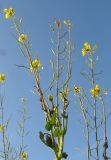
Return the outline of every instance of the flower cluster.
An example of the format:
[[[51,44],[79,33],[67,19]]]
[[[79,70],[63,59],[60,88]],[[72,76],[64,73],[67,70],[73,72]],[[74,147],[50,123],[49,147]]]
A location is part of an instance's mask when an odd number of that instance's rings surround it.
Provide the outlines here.
[[[81,91],[80,92],[80,87],[79,87],[75,85],[74,85],[73,89],[76,94],[79,95],[80,95]]]
[[[84,48],[82,50],[82,55],[85,56],[86,54],[90,52],[91,48],[90,44],[87,42],[84,43]]]
[[[28,153],[24,152],[21,154],[21,159],[23,160],[27,160],[28,155],[26,154]]]
[[[98,97],[100,93],[100,88],[97,84],[95,87],[96,88],[91,89],[90,92],[92,93],[92,97]]]
[[[36,60],[32,60],[32,62],[30,64],[30,71],[32,72],[41,67],[41,63],[39,59],[34,59]]]
[[[26,35],[22,33],[19,37],[18,40],[19,42],[24,43],[26,42]]]
[[[0,83],[3,83],[4,82],[6,78],[5,74],[0,74]]]
[[[12,8],[5,9],[7,8],[4,9],[5,14],[5,18],[8,19],[13,16],[14,16],[14,9]]]

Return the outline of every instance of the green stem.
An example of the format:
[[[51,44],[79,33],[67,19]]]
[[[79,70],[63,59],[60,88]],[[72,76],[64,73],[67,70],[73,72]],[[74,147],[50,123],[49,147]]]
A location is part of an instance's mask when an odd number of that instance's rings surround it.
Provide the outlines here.
[[[102,97],[101,96],[101,100],[103,108],[103,116],[104,120],[103,118],[104,126],[104,146],[103,144],[104,150],[104,155],[103,153],[104,160],[107,160],[107,150],[108,146],[107,137],[106,126],[107,128],[106,124],[107,126],[106,119],[106,113],[104,101]]]
[[[88,122],[89,124],[87,117],[87,116],[84,109],[82,98],[79,96],[80,105],[82,112],[83,117],[85,122],[86,128],[86,132],[88,133],[86,133],[87,147],[87,160],[90,160],[90,155],[91,157],[90,152],[90,143],[89,130],[89,126]]]
[[[99,160],[99,151],[98,140],[98,136],[97,123],[97,109],[96,102],[96,98],[94,95],[94,129],[95,133],[96,145],[96,159]],[[92,53],[90,53],[91,63],[91,68],[92,82],[92,87],[95,88],[95,84],[94,73],[94,63],[92,55]]]
[[[58,110],[58,103],[60,102],[58,102],[59,88],[59,60],[60,46],[60,29],[58,27],[58,38],[57,51],[57,73],[56,77],[57,75],[56,80],[56,100],[57,112]]]
[[[4,160],[7,160],[8,157],[7,156],[6,146],[5,139],[5,132],[4,119],[4,110],[2,102],[1,103],[1,114],[2,124],[4,127],[2,133],[2,138],[3,146]]]

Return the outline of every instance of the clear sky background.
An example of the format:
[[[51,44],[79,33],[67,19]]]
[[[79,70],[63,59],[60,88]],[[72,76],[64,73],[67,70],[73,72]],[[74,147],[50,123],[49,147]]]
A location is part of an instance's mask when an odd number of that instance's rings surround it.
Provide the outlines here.
[[[53,154],[50,149],[46,147],[41,143],[39,139],[38,132],[44,130],[44,122],[43,118],[44,116],[40,108],[39,99],[29,91],[33,89],[34,83],[33,78],[29,72],[23,69],[17,68],[14,64],[22,65],[25,61],[21,55],[16,41],[13,36],[14,31],[12,21],[4,19],[3,9],[8,7],[12,7],[15,9],[17,17],[23,17],[23,27],[26,33],[30,32],[33,51],[34,55],[38,54],[45,69],[42,72],[43,78],[42,76],[43,87],[46,88],[50,77],[49,70],[49,60],[51,52],[50,49],[50,40],[51,36],[49,27],[48,22],[53,22],[53,17],[57,17],[62,21],[65,19],[70,19],[71,23],[74,24],[72,35],[72,39],[74,43],[75,49],[73,56],[73,75],[71,84],[76,84],[87,88],[87,83],[80,74],[81,71],[86,68],[84,57],[81,54],[81,48],[83,48],[84,42],[88,41],[92,45],[97,44],[98,46],[97,52],[98,56],[97,72],[102,70],[102,75],[100,76],[99,85],[103,88],[108,88],[108,106],[110,109],[111,95],[111,79],[110,75],[111,65],[111,0],[13,0],[0,0],[0,72],[6,73],[7,77],[6,84],[2,87],[2,91],[5,96],[4,101],[4,106],[6,110],[6,116],[12,115],[12,119],[9,126],[9,136],[14,146],[19,142],[16,136],[16,123],[18,116],[17,110],[21,107],[20,98],[25,96],[27,100],[28,111],[31,118],[27,123],[27,130],[30,130],[30,135],[27,135],[26,142],[29,146],[27,151],[29,155],[29,160],[35,160],[39,159],[44,160],[53,160]],[[85,147],[85,142],[83,134],[83,129],[79,121],[79,113],[74,103],[74,96],[72,96],[72,102],[68,111],[69,113],[69,128],[67,136],[66,134],[65,146],[65,150],[69,155],[68,160],[85,160],[85,156],[86,152]],[[75,148],[80,148],[80,150],[76,150]],[[109,126],[111,123],[109,120]],[[111,132],[109,129],[109,135]]]

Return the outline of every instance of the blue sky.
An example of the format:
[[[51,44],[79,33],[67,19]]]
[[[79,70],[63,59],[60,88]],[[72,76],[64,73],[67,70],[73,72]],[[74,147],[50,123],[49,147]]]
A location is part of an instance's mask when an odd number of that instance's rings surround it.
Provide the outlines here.
[[[31,160],[39,159],[44,160],[44,159],[51,160],[53,159],[53,153],[46,147],[41,143],[39,139],[38,132],[44,130],[43,114],[40,109],[39,98],[31,94],[30,90],[33,89],[34,82],[31,74],[23,69],[20,69],[15,66],[15,64],[24,64],[25,60],[22,56],[18,48],[17,42],[15,40],[13,36],[14,31],[12,21],[4,19],[3,9],[8,7],[12,7],[15,9],[17,17],[23,17],[23,28],[26,33],[30,32],[33,51],[35,55],[38,54],[44,67],[42,80],[44,88],[49,80],[48,71],[49,60],[51,52],[50,49],[50,31],[48,23],[53,21],[53,17],[57,17],[62,21],[65,19],[69,19],[74,26],[72,32],[72,39],[74,43],[75,49],[73,56],[73,81],[71,82],[72,86],[75,82],[78,85],[82,85],[87,88],[87,83],[83,79],[80,74],[81,71],[86,68],[84,59],[81,54],[81,49],[85,41],[87,41],[92,45],[97,44],[98,46],[97,52],[99,59],[97,66],[97,71],[102,71],[102,74],[100,78],[99,83],[102,88],[107,87],[110,93],[111,89],[111,81],[110,72],[111,62],[110,64],[111,56],[111,22],[110,18],[111,14],[111,0],[92,0],[94,1],[88,0],[46,0],[48,1],[42,0],[0,0],[0,72],[4,72],[7,76],[6,84],[2,87],[2,91],[5,96],[4,103],[6,110],[6,115],[8,116],[13,115],[13,119],[10,124],[9,135],[13,144],[15,145],[16,137],[16,128],[11,126],[16,126],[16,122],[18,115],[17,111],[21,107],[20,98],[25,96],[28,100],[27,103],[29,115],[32,117],[27,123],[27,129],[31,130],[30,135],[26,139],[26,141],[29,145],[28,152]],[[72,160],[76,159],[81,160],[85,160],[85,143],[83,135],[83,129],[79,123],[79,114],[74,104],[74,100],[73,100],[69,109],[69,113],[70,117],[69,122],[69,130],[66,137],[65,146],[66,153],[67,151],[69,155],[68,160]],[[110,97],[108,94],[108,106],[110,103]],[[76,147],[81,149],[78,151],[75,150]]]

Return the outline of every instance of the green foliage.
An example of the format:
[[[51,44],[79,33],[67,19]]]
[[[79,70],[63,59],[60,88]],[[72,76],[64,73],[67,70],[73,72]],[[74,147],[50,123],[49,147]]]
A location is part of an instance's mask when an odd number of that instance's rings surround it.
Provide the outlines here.
[[[49,131],[52,129],[52,125],[50,121],[48,121],[45,126],[45,128],[48,132]]]
[[[39,133],[39,137],[41,141],[45,144],[44,138],[44,134],[40,131]]]
[[[53,135],[55,136],[53,137],[58,137],[59,135],[59,128],[56,128],[54,131]]]
[[[66,152],[63,152],[62,154],[62,158],[67,159],[68,155]]]

